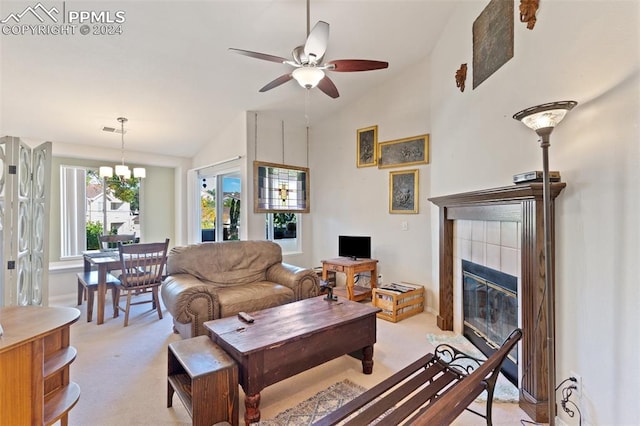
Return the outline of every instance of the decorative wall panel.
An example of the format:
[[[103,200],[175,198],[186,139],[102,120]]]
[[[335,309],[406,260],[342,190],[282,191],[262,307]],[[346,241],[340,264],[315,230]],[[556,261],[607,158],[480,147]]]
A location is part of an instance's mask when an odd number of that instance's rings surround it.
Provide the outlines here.
[[[0,239],[3,251],[0,255],[0,264],[3,268],[0,277],[0,306],[13,305],[41,305],[46,304],[48,273],[48,229],[50,181],[51,153],[51,142],[44,143],[33,150],[17,137],[2,137],[0,141]]]

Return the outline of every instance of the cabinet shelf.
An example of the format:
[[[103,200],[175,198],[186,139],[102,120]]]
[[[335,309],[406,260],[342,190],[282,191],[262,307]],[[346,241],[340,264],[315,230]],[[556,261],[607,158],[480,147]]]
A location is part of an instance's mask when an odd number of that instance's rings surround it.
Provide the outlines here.
[[[69,380],[70,366],[76,358],[77,350],[70,345],[70,326],[78,320],[80,313],[76,308],[63,308],[24,306],[0,307],[0,321],[4,329],[4,334],[0,342],[0,389],[11,389],[11,392],[4,392],[0,401],[1,424],[50,425],[59,421],[63,425],[68,424],[68,413],[78,402],[80,395],[80,387]]]
[[[44,400],[44,424],[49,425],[53,424],[70,411],[75,405],[79,399],[80,395],[80,386],[73,382],[71,382],[52,394]]]
[[[69,346],[56,352],[46,359],[44,363],[44,378],[46,379],[50,377],[56,373],[72,363],[75,359],[77,354],[77,350],[73,346]]]
[[[176,393],[189,413],[190,416],[193,417],[192,406],[191,379],[187,373],[183,373],[181,374],[175,374],[168,376],[168,380]]]

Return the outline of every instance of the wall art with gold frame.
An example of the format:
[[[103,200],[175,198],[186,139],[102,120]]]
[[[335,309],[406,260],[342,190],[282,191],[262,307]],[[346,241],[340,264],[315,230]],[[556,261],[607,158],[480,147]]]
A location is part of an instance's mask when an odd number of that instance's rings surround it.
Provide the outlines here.
[[[419,209],[419,196],[418,189],[419,169],[395,171],[389,172],[389,213],[404,214],[417,214]]]
[[[421,164],[428,164],[429,160],[429,135],[427,134],[390,141],[378,143],[378,168],[385,168],[405,166]]]
[[[378,125],[368,127],[357,130],[357,167],[368,167],[377,165],[377,141]]]
[[[273,163],[254,161],[254,213],[272,213],[285,212],[306,213],[310,212],[310,177],[309,168]]]

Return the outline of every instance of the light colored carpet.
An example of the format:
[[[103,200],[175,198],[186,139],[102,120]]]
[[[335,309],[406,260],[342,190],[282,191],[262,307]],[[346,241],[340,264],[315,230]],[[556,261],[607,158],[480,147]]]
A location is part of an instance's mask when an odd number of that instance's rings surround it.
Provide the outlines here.
[[[272,419],[260,422],[260,426],[305,426],[310,425],[355,398],[367,389],[346,379],[341,382],[335,384],[295,406],[280,413]]]
[[[434,347],[440,344],[447,344],[476,358],[481,359],[486,359],[486,356],[467,339],[463,335],[449,334],[437,334],[427,333],[427,339]],[[498,402],[517,403],[519,399],[519,390],[507,379],[500,373],[497,380],[494,392],[494,402]],[[486,401],[487,395],[486,390],[475,400],[479,401]]]
[[[128,328],[123,326],[123,317],[114,319],[108,306],[104,325],[97,326],[95,322],[86,323],[86,303],[80,307],[82,314],[78,322],[71,327],[71,344],[77,348],[78,356],[71,366],[71,380],[79,384],[81,391],[80,402],[70,411],[69,426],[172,425],[191,425],[191,419],[179,399],[174,395],[173,407],[167,408],[167,345],[181,337],[172,333],[172,317],[165,309],[163,319],[159,321],[156,313],[149,311],[150,305],[133,306]],[[377,320],[377,342],[374,349],[374,366],[372,375],[363,375],[361,362],[349,356],[343,356],[268,387],[261,392],[260,410],[263,419],[272,419],[287,409],[293,407],[334,384],[346,379],[365,388],[370,388],[425,353],[433,351],[433,346],[423,337],[428,333],[438,333],[435,315],[425,312],[396,323],[387,322],[381,319]],[[529,417],[515,404],[494,404],[494,426],[514,425]],[[457,426],[476,426],[480,418],[471,413],[464,413],[453,424]],[[75,306],[76,295],[72,294],[51,302],[51,306]],[[240,420],[244,415],[244,394],[240,388]],[[484,404],[474,403],[475,408],[480,411],[484,409]],[[106,305],[110,306],[110,295]]]

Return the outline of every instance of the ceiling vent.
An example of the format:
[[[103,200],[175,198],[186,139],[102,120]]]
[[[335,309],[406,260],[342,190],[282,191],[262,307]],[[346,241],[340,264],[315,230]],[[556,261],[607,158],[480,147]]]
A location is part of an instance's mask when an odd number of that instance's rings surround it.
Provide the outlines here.
[[[112,127],[104,126],[102,130],[106,132],[116,133],[121,134],[126,134],[126,131],[123,132],[121,129],[114,128]]]

